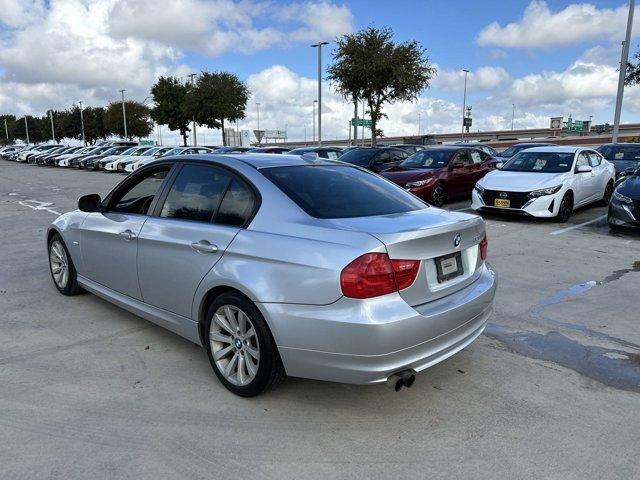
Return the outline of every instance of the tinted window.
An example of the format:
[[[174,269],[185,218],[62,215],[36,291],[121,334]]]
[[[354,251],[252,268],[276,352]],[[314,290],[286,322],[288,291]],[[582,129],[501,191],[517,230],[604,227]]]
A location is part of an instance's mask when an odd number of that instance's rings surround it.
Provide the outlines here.
[[[376,149],[354,149],[348,151],[339,157],[341,161],[349,163],[360,166],[369,166],[370,161],[373,157],[379,151]]]
[[[472,162],[471,158],[468,151],[462,151],[457,155],[456,160],[456,161],[461,162],[465,164],[471,164]]]
[[[216,223],[241,227],[247,222],[253,211],[255,203],[254,196],[251,190],[238,180],[234,179],[231,183],[225,194],[216,217]]]
[[[161,211],[160,217],[175,218],[198,221],[211,221],[230,180],[230,174],[223,170],[215,167],[196,165],[184,165],[172,185]]]
[[[171,167],[167,167],[159,171],[156,171],[145,176],[140,180],[122,191],[117,192],[110,203],[113,207],[109,210],[120,212],[127,213],[147,214],[153,199],[160,187],[170,168]]]
[[[473,164],[478,164],[482,162],[482,156],[480,152],[478,151],[471,151],[469,153]]]
[[[259,170],[306,212],[310,215],[319,218],[344,218],[401,213],[426,208],[425,204],[415,197],[389,182],[373,174],[348,166],[311,166],[300,166],[264,168]]]
[[[640,145],[637,146],[633,145],[605,145],[598,148],[598,150],[606,159],[611,161],[622,160],[640,160]]]
[[[531,152],[526,150],[513,157],[504,164],[502,171],[517,171],[554,173],[565,172],[569,172],[573,163],[574,153],[541,152]]]

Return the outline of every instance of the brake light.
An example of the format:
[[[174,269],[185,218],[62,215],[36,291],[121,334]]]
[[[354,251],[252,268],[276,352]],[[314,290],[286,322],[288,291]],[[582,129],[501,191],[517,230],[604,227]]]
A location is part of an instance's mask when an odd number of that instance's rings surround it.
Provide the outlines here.
[[[340,279],[342,291],[345,296],[355,298],[369,298],[394,292],[409,287],[415,280],[420,264],[420,260],[391,260],[386,253],[369,253],[361,256],[354,260],[342,270]]]
[[[487,259],[488,241],[487,236],[485,235],[479,244],[479,248],[480,256],[483,261]]]

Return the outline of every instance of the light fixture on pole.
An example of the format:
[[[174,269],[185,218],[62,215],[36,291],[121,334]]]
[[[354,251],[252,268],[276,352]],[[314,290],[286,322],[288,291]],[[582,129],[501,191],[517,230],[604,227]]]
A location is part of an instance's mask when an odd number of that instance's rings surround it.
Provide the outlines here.
[[[628,58],[634,12],[635,4],[635,0],[630,0],[629,5],[628,19],[627,23],[625,40],[623,44],[619,72],[619,76],[614,119],[614,123],[612,137],[612,143],[617,143],[618,139],[621,112],[624,89],[624,85],[626,72],[626,66],[628,62]]]
[[[257,129],[258,135],[257,133],[258,140],[258,144],[261,144],[262,137],[260,133],[260,103],[258,102],[256,102],[257,114]]]
[[[312,142],[315,143],[316,141],[316,111],[315,107],[318,102],[317,100],[314,100],[312,106],[313,104],[313,116],[312,114],[313,122],[313,131]]]
[[[197,146],[196,122],[196,117],[194,112],[192,123],[193,135],[193,146]],[[192,73],[188,75],[191,79],[191,86],[193,89],[194,85],[194,77],[198,74]]]
[[[121,89],[120,91],[122,96],[122,108],[123,112],[124,132],[124,139],[128,138],[127,124],[126,117],[126,112],[124,95],[125,89]]]
[[[81,126],[82,140],[84,145],[86,146],[85,134],[85,130],[84,125],[82,101],[79,101],[79,108],[80,112]]]
[[[322,146],[321,120],[321,108],[322,103],[321,98],[322,98],[321,91],[322,69],[322,45],[328,45],[328,42],[319,42],[310,46],[318,49],[318,93],[317,97],[318,103],[318,146]]]
[[[462,120],[462,124],[461,139],[464,139],[465,123],[466,100],[467,88],[467,78],[469,71],[468,69],[463,69],[464,75],[464,90],[463,99]]]
[[[515,105],[516,104],[512,103],[512,114],[511,129],[513,132],[514,128],[514,123],[515,109]]]
[[[49,110],[49,113],[51,125],[52,139],[54,143],[56,142],[54,126],[53,117],[53,110]]]

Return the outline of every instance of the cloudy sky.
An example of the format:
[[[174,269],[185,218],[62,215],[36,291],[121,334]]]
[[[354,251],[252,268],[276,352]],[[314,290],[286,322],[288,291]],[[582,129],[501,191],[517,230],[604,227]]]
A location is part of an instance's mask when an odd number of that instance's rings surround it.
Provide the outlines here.
[[[229,70],[244,79],[253,93],[241,128],[255,129],[257,125],[256,101],[260,103],[260,128],[285,129],[293,140],[312,136],[312,103],[316,96],[316,54],[310,43],[334,38],[370,25],[392,27],[398,41],[416,39],[426,47],[431,61],[438,66],[438,75],[416,103],[386,106],[389,117],[381,126],[386,135],[417,134],[420,126],[422,133],[458,131],[462,105],[463,68],[469,69],[468,104],[473,105],[474,130],[510,128],[512,104],[516,104],[515,128],[547,126],[549,117],[562,115],[601,123],[612,120],[620,54],[628,7],[623,0],[584,2],[528,0],[395,0],[309,1],[253,0],[0,0],[0,113],[41,114],[50,108],[63,109],[82,99],[86,105],[103,105],[117,98],[123,87],[128,98],[144,101],[151,85],[159,75],[182,75],[203,70]],[[323,138],[346,138],[353,108],[323,84]],[[623,121],[640,121],[640,87],[626,88]],[[640,33],[640,11],[636,15],[632,52],[640,49],[636,33]],[[205,131],[205,143],[220,143],[220,132]],[[179,138],[164,132],[165,143],[175,143]],[[330,44],[324,66],[330,61]]]

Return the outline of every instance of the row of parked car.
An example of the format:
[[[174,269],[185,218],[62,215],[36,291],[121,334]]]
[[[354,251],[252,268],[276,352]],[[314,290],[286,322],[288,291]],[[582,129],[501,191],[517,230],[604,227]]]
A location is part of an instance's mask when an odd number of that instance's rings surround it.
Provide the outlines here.
[[[140,145],[129,142],[105,142],[101,145],[86,147],[72,147],[57,145],[42,145],[23,148],[14,145],[0,150],[0,157],[30,164],[129,173],[161,158],[197,154],[245,154],[259,153],[301,155],[311,153],[321,158],[346,162],[377,173],[436,207],[442,207],[447,201],[471,196],[473,209],[479,212],[505,212],[537,217],[551,218],[565,223],[575,209],[596,202],[609,204],[609,224],[614,228],[625,226],[640,226],[640,196],[638,192],[640,169],[640,144],[606,144],[596,149],[556,145],[551,143],[519,143],[499,152],[488,146],[474,143],[423,146],[419,145],[387,145],[376,147],[306,147],[291,149],[282,146],[250,147],[167,147]]]

